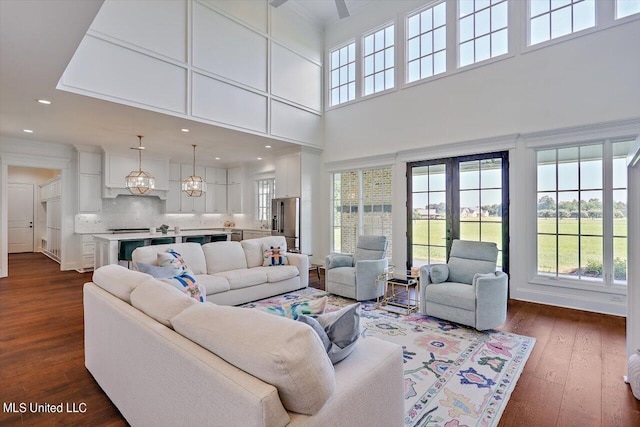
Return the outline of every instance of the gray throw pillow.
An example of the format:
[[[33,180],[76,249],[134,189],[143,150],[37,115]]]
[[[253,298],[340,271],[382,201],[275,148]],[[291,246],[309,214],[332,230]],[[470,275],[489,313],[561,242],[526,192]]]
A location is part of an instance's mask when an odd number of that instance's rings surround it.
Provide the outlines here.
[[[494,278],[496,277],[495,273],[476,273],[473,278],[472,283],[473,286],[475,286],[478,279],[483,277]]]
[[[329,269],[340,267],[352,267],[353,265],[353,257],[349,255],[333,255],[330,260]]]
[[[315,319],[308,316],[302,315],[298,316],[298,320],[308,324],[314,329],[319,336],[323,344],[332,363],[335,364],[346,358],[354,349],[360,333],[360,303],[356,303],[345,307],[337,311],[318,315]]]
[[[431,283],[435,284],[444,282],[448,279],[449,275],[449,267],[445,264],[440,264],[431,266],[430,271],[430,277]]]
[[[133,264],[135,270],[144,273],[149,274],[155,278],[159,279],[170,278],[180,274],[182,272],[173,267],[158,266],[139,262]]]

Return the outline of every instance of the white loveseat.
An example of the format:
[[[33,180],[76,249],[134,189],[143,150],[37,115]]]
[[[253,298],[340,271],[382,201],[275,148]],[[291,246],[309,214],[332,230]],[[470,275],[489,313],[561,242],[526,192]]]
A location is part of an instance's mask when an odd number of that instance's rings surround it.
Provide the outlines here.
[[[254,310],[196,302],[178,290],[145,274],[116,265],[108,265],[94,271],[93,282],[84,284],[85,365],[102,389],[132,426],[286,426],[401,426],[403,422],[403,367],[401,347],[372,337],[360,339],[351,355],[337,365],[331,365],[317,334],[306,324]],[[307,397],[314,400],[307,414],[287,410],[293,398],[305,405]],[[297,372],[281,370],[280,358],[290,359],[293,352],[298,356]],[[264,381],[264,365],[273,367],[265,374],[274,381]],[[290,381],[288,372],[296,375],[305,381]],[[248,365],[253,375],[239,367]],[[252,369],[262,369],[260,376]]]
[[[271,236],[261,238],[244,240],[240,242],[232,241],[213,242],[203,245],[196,243],[180,243],[139,247],[133,251],[133,263],[142,263],[156,265],[157,254],[171,248],[181,254],[189,269],[193,271],[197,282],[205,287],[208,301],[223,305],[236,305],[308,287],[309,260],[306,255],[286,253],[290,265],[263,267],[263,247],[278,246],[286,250],[286,239],[282,236]]]

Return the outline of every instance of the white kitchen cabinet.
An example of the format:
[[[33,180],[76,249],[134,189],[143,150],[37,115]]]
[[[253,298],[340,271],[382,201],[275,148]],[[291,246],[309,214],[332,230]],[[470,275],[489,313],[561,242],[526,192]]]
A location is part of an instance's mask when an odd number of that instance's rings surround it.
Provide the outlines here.
[[[137,154],[124,154],[105,152],[104,155],[104,169],[103,167],[104,178],[103,197],[111,198],[121,195],[130,194],[126,188],[125,182],[125,178],[130,172],[139,170]],[[141,169],[147,172],[153,176],[155,180],[155,190],[146,194],[160,197],[164,199],[168,190],[169,184],[170,165],[167,159],[150,158],[146,151],[142,153],[142,162]]]
[[[227,184],[227,191],[228,189],[227,198],[228,204],[227,209],[228,213],[238,214],[242,213],[242,184],[240,183]]]
[[[205,172],[206,179],[207,183],[218,184],[227,184],[227,170],[225,169],[209,167],[206,167]]]
[[[94,262],[95,244],[92,235],[82,235],[82,260],[80,265],[79,272],[85,272],[94,269]]]
[[[235,168],[231,168],[227,170],[227,184],[240,184],[242,181],[242,170],[239,166]]]
[[[60,176],[57,176],[44,183],[40,185],[40,201],[43,202],[54,199],[60,198],[61,194],[61,180]]]
[[[177,180],[169,180],[169,191],[167,192],[166,205],[166,213],[180,213],[181,191],[181,181]]]
[[[301,169],[300,165],[301,161],[300,154],[294,154],[280,157],[275,160],[275,197],[300,197]]]
[[[206,213],[227,213],[227,184],[220,184],[208,183],[208,190],[205,196],[205,209]]]
[[[78,156],[78,211],[81,213],[97,213],[102,211],[102,157],[100,153],[79,151]]]
[[[272,236],[270,231],[248,230],[243,230],[243,238],[244,240],[249,239],[259,238],[268,236]]]

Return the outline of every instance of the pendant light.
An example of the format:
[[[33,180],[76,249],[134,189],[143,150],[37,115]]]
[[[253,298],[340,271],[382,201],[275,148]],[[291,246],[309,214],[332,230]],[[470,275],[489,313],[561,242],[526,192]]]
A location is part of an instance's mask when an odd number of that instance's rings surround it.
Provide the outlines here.
[[[146,148],[141,145],[142,135],[137,135],[139,139],[139,147],[131,147],[131,149],[138,150],[138,170],[130,172],[125,178],[126,188],[134,195],[142,195],[152,192],[155,186],[155,180],[153,176],[141,169],[141,152]]]
[[[195,153],[196,145],[192,143],[193,151],[193,171],[192,176],[185,178],[182,182],[182,190],[190,197],[201,197],[207,190],[207,186],[205,182],[201,176],[196,176],[195,171]]]

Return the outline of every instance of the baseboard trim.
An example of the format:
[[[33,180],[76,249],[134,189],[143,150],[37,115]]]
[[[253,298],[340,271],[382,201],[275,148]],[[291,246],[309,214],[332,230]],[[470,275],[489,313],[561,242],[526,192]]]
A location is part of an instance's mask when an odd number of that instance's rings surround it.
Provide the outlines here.
[[[604,314],[626,317],[627,313],[626,297],[624,301],[604,301],[602,296],[598,299],[590,298],[580,295],[564,295],[536,290],[528,289],[524,290],[520,289],[511,291],[510,298],[517,300],[548,305],[565,308],[587,311]]]

